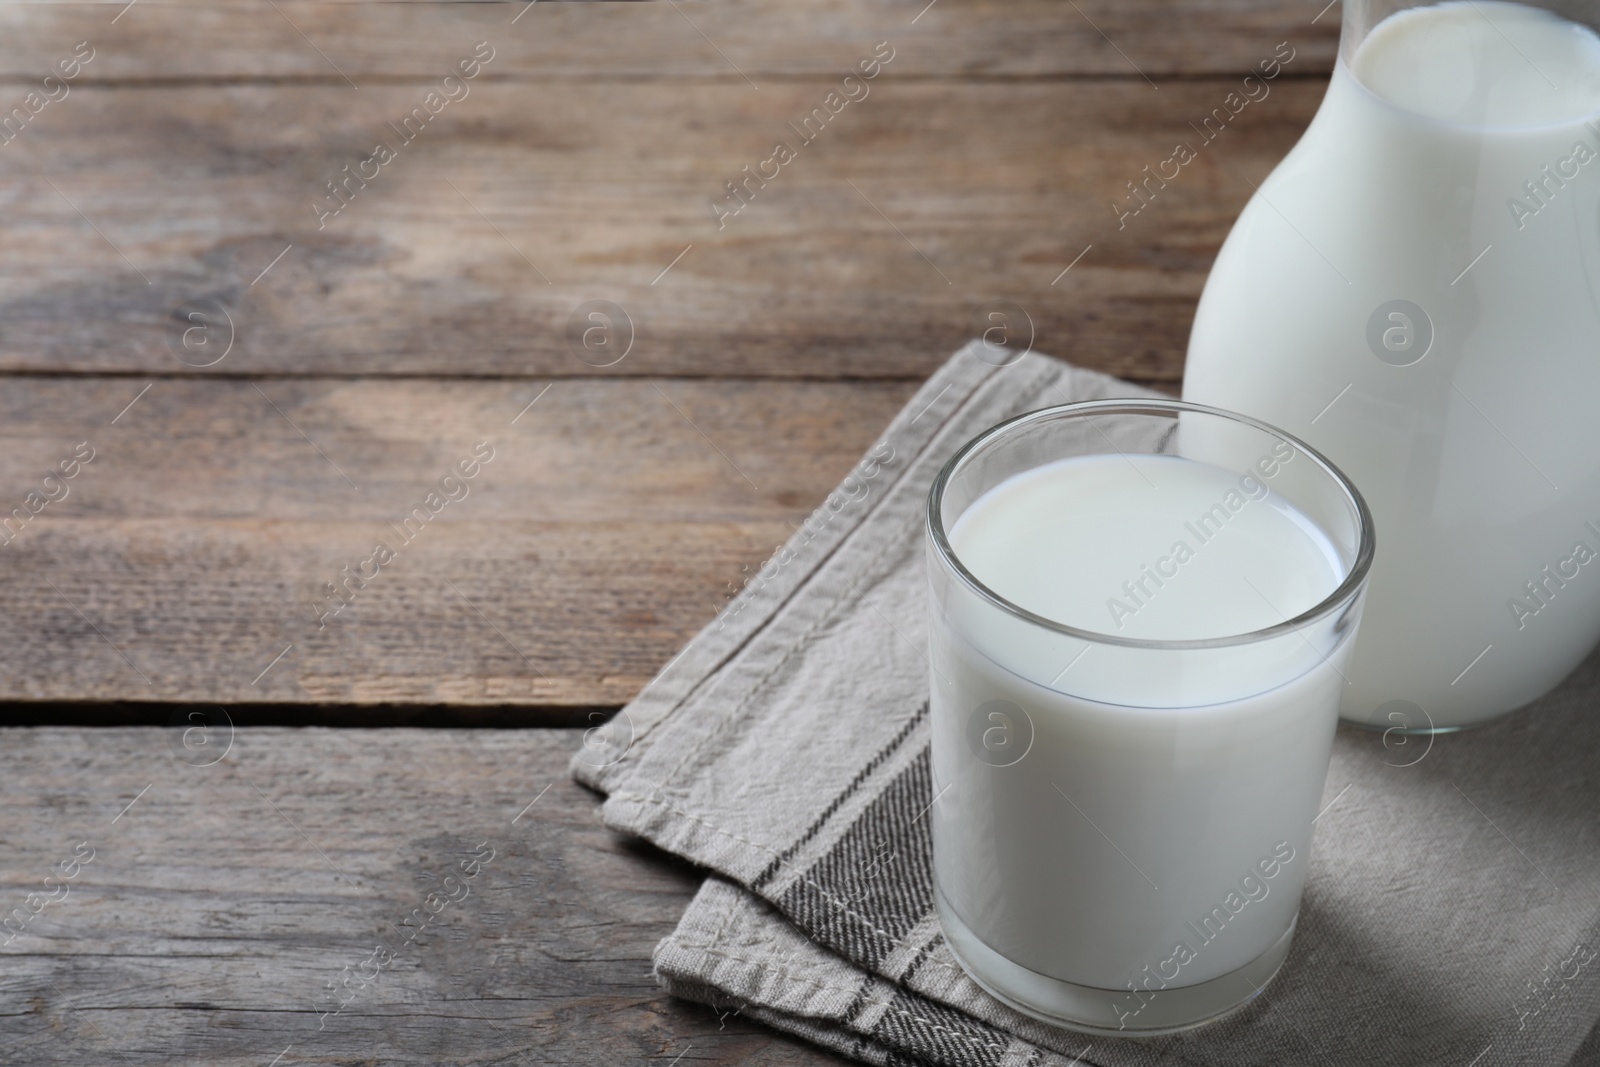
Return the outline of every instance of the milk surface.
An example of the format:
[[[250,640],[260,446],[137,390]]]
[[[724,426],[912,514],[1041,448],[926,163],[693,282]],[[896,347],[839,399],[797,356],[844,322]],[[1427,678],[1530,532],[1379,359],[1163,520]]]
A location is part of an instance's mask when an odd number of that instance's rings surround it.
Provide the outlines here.
[[[1219,255],[1195,319],[1185,378],[1184,399],[1238,410],[1278,425],[1324,452],[1357,484],[1375,515],[1378,550],[1342,713],[1378,727],[1471,725],[1532,701],[1563,678],[1600,638],[1600,538],[1600,461],[1600,435],[1589,432],[1600,398],[1600,40],[1591,30],[1536,8],[1480,0],[1404,10],[1376,26],[1347,63],[1341,58],[1314,124],[1245,209]]]
[[[1185,640],[1241,634],[1271,626],[1315,606],[1340,583],[1338,551],[1307,517],[1279,496],[1261,478],[1174,456],[1107,454],[1068,458],[1016,475],[992,489],[958,519],[949,536],[957,555],[983,584],[1019,606],[1051,620],[1087,630],[1150,640]]]
[[[1375,94],[1421,118],[1508,131],[1551,124],[1565,124],[1591,116],[1600,100],[1600,40],[1592,31],[1542,9],[1492,0],[1451,0],[1445,3],[1403,10],[1381,22],[1361,44],[1353,64],[1356,79]]]
[[[931,629],[935,868],[943,903],[990,948],[1037,974],[1100,990],[1129,1017],[1158,992],[1226,975],[1262,955],[1291,928],[1309,859],[1309,827],[1320,798],[1336,717],[1347,640],[1327,655],[1296,634],[1283,639],[1302,660],[1286,668],[1280,650],[1262,649],[1258,671],[1206,651],[1135,670],[1103,644],[1029,644],[1025,633],[970,614],[958,595]],[[1152,639],[1197,639],[1251,633],[1318,605],[1337,587],[1348,569],[1326,536],[1261,477],[1172,456],[1110,454],[1061,460],[1003,481],[972,503],[949,531],[956,556],[980,582],[1027,611],[1097,633]],[[1282,445],[1290,463],[1311,462]],[[1113,612],[1114,600],[1135,610]]]

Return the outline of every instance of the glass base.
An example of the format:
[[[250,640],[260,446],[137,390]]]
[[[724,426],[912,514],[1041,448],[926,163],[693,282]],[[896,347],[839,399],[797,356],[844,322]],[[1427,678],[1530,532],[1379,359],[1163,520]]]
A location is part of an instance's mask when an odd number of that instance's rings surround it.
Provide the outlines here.
[[[1400,735],[1425,737],[1450,734],[1490,724],[1512,712],[1506,712],[1494,717],[1466,724],[1445,726],[1419,727],[1415,728],[1392,726],[1357,719],[1341,717],[1340,722],[1347,725],[1373,733],[1395,733]]]
[[[980,986],[1008,1007],[1048,1023],[1096,1035],[1153,1036],[1186,1030],[1214,1020],[1248,1004],[1267,986],[1286,960],[1298,917],[1275,943],[1253,961],[1229,973],[1198,984],[1152,991],[1148,1000],[1135,996],[1131,1002],[1129,990],[1082,986],[1037,973],[1012,962],[984,943],[954,912],[936,886],[935,901],[944,935],[961,967]]]

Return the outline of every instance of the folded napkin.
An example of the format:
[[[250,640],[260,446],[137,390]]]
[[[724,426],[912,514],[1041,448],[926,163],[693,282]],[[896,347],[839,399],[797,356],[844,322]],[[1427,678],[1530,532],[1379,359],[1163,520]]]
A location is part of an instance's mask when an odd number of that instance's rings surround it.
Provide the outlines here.
[[[961,443],[1012,414],[1068,401],[1150,393],[1037,354],[1014,357],[976,341],[955,355],[914,397],[843,483],[710,625],[611,723],[590,732],[572,764],[577,779],[606,793],[603,820],[712,871],[675,931],[656,948],[655,971],[672,993],[770,1023],[851,1057],[878,1064],[927,1063],[952,1067],[1333,1064],[1471,1065],[1593,1062],[1600,996],[1600,656],[1536,705],[1488,727],[1429,740],[1340,728],[1315,832],[1310,877],[1289,962],[1258,999],[1223,1020],[1179,1036],[1135,1039],[1092,1037],[1043,1024],[1001,1005],[967,978],[945,944],[932,904],[923,514],[931,480]]]

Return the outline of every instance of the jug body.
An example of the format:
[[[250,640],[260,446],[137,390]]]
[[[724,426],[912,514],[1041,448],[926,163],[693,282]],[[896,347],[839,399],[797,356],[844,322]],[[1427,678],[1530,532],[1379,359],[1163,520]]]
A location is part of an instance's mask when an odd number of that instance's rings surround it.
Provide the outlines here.
[[[1377,551],[1362,629],[1350,666],[1340,713],[1348,720],[1382,729],[1443,730],[1481,723],[1532,701],[1569,674],[1600,638],[1600,39],[1581,19],[1594,5],[1544,7],[1480,0],[1411,7],[1346,0],[1342,51],[1320,111],[1298,145],[1260,186],[1233,228],[1208,279],[1191,335],[1183,398],[1235,410],[1281,425],[1323,452],[1356,482],[1376,517]]]

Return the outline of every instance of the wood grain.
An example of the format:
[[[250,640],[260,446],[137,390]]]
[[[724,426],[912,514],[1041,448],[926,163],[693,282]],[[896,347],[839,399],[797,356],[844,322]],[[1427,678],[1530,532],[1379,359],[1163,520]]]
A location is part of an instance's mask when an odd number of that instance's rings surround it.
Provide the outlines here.
[[[470,3],[328,3],[317,0],[252,0],[144,1],[118,18],[126,0],[100,4],[9,5],[0,9],[0,78],[43,75],[61,47],[89,38],[100,52],[82,75],[87,81],[297,79],[327,81],[438,78],[454,41],[492,40],[499,51],[492,78],[597,80],[646,78],[751,79],[838,76],[854,63],[863,45],[885,39],[907,46],[901,73],[922,77],[1164,77],[1242,72],[1258,60],[1261,48],[1291,35],[1309,49],[1307,66],[1326,75],[1337,43],[1338,14],[1308,0],[1083,0],[1078,11],[1051,0],[937,0],[818,0],[802,5],[763,0],[650,4],[574,4]]]
[[[0,515],[29,509],[27,493],[49,491],[44,475],[86,441],[96,454],[61,490],[0,549],[0,639],[9,651],[0,670],[0,700],[182,701],[319,704],[590,705],[625,702],[705,623],[842,478],[912,392],[910,383],[652,381],[158,380],[144,393],[139,379],[13,378],[0,393]],[[482,440],[495,455],[429,523],[396,528]],[[320,626],[325,584],[370,558],[380,540],[398,554],[365,587],[347,586],[350,605]]]
[[[362,1062],[402,1065],[667,1063],[691,1047],[682,1063],[827,1064],[842,1061],[726,1014],[668,999],[650,977],[650,949],[672,928],[700,879],[688,865],[619,838],[599,826],[596,797],[567,780],[565,766],[578,735],[561,731],[421,731],[237,730],[219,763],[228,739],[220,722],[185,748],[179,728],[0,731],[0,897],[8,913],[53,874],[68,890],[0,948],[0,1049],[6,1062],[41,1067],[90,1063],[238,1065]],[[435,892],[456,896],[408,943],[398,927]],[[357,973],[380,941],[397,954],[372,980],[340,982],[346,966]],[[482,842],[494,855],[462,888],[442,883]],[[63,883],[59,867],[82,841],[93,856]],[[344,1010],[319,1019],[328,984],[341,983]]]
[[[0,267],[0,370],[184,374],[591,375],[600,370],[573,343],[580,304],[611,300],[630,316],[635,344],[606,374],[923,378],[979,327],[985,309],[1012,302],[1031,315],[1037,348],[1140,382],[1176,383],[1194,305],[1215,252],[1252,188],[1298,137],[1323,92],[1319,81],[1280,79],[1209,146],[1189,127],[1222,103],[1239,79],[1174,81],[1158,91],[1138,79],[1081,82],[898,82],[891,63],[864,99],[847,107],[808,145],[790,127],[825,99],[823,86],[774,83],[755,93],[741,83],[553,83],[539,87],[484,83],[443,112],[318,230],[327,181],[361,162],[421,97],[415,86],[85,87],[43,112],[6,149],[9,256]],[[1195,145],[1200,156],[1121,229],[1112,204],[1133,204],[1127,185],[1170,155],[1179,139]],[[721,226],[708,205],[729,181],[768,159],[781,138],[797,156]],[[217,332],[205,353],[180,347],[196,309],[208,308]]]
[[[1218,48],[1197,46],[1199,68],[1156,85],[1067,49],[1058,69],[1009,58],[1004,34],[1038,37],[1046,9],[940,4],[919,17],[870,91],[804,143],[791,128],[837,84],[806,56],[856,57],[894,5],[836,3],[798,14],[773,5],[694,8],[729,23],[728,58],[770,78],[759,90],[728,74],[714,48],[689,65],[672,7],[525,13],[539,33],[504,41],[469,96],[448,106],[319,228],[310,204],[420,100],[429,66],[463,56],[482,19],[507,17],[505,6],[133,8],[108,26],[84,78],[4,146],[7,257],[0,269],[0,371],[6,372],[8,513],[75,441],[105,443],[100,464],[2,553],[15,655],[0,673],[0,699],[83,702],[168,700],[352,706],[585,706],[626,701],[832,486],[908,394],[1002,302],[1027,310],[1037,348],[1140,381],[1175,386],[1193,302],[1234,210],[1315,109],[1321,26],[1304,25],[1304,56],[1124,228],[1111,205],[1240,80],[1203,72]],[[531,437],[334,621],[318,625],[323,585],[370,555],[372,543],[443,471],[552,381],[557,389],[517,432]],[[721,226],[708,206],[722,184],[793,135],[800,154]],[[109,11],[63,6],[0,14],[20,29],[0,53],[49,55],[73,17]],[[1278,5],[1208,7],[1211,24],[1267,53],[1279,27],[1307,15]],[[331,46],[368,84],[277,66],[277,55]],[[622,307],[603,353],[577,343],[593,300]],[[230,47],[255,61],[207,68]],[[393,57],[382,76],[360,55]],[[600,63],[601,41],[624,58]]]

